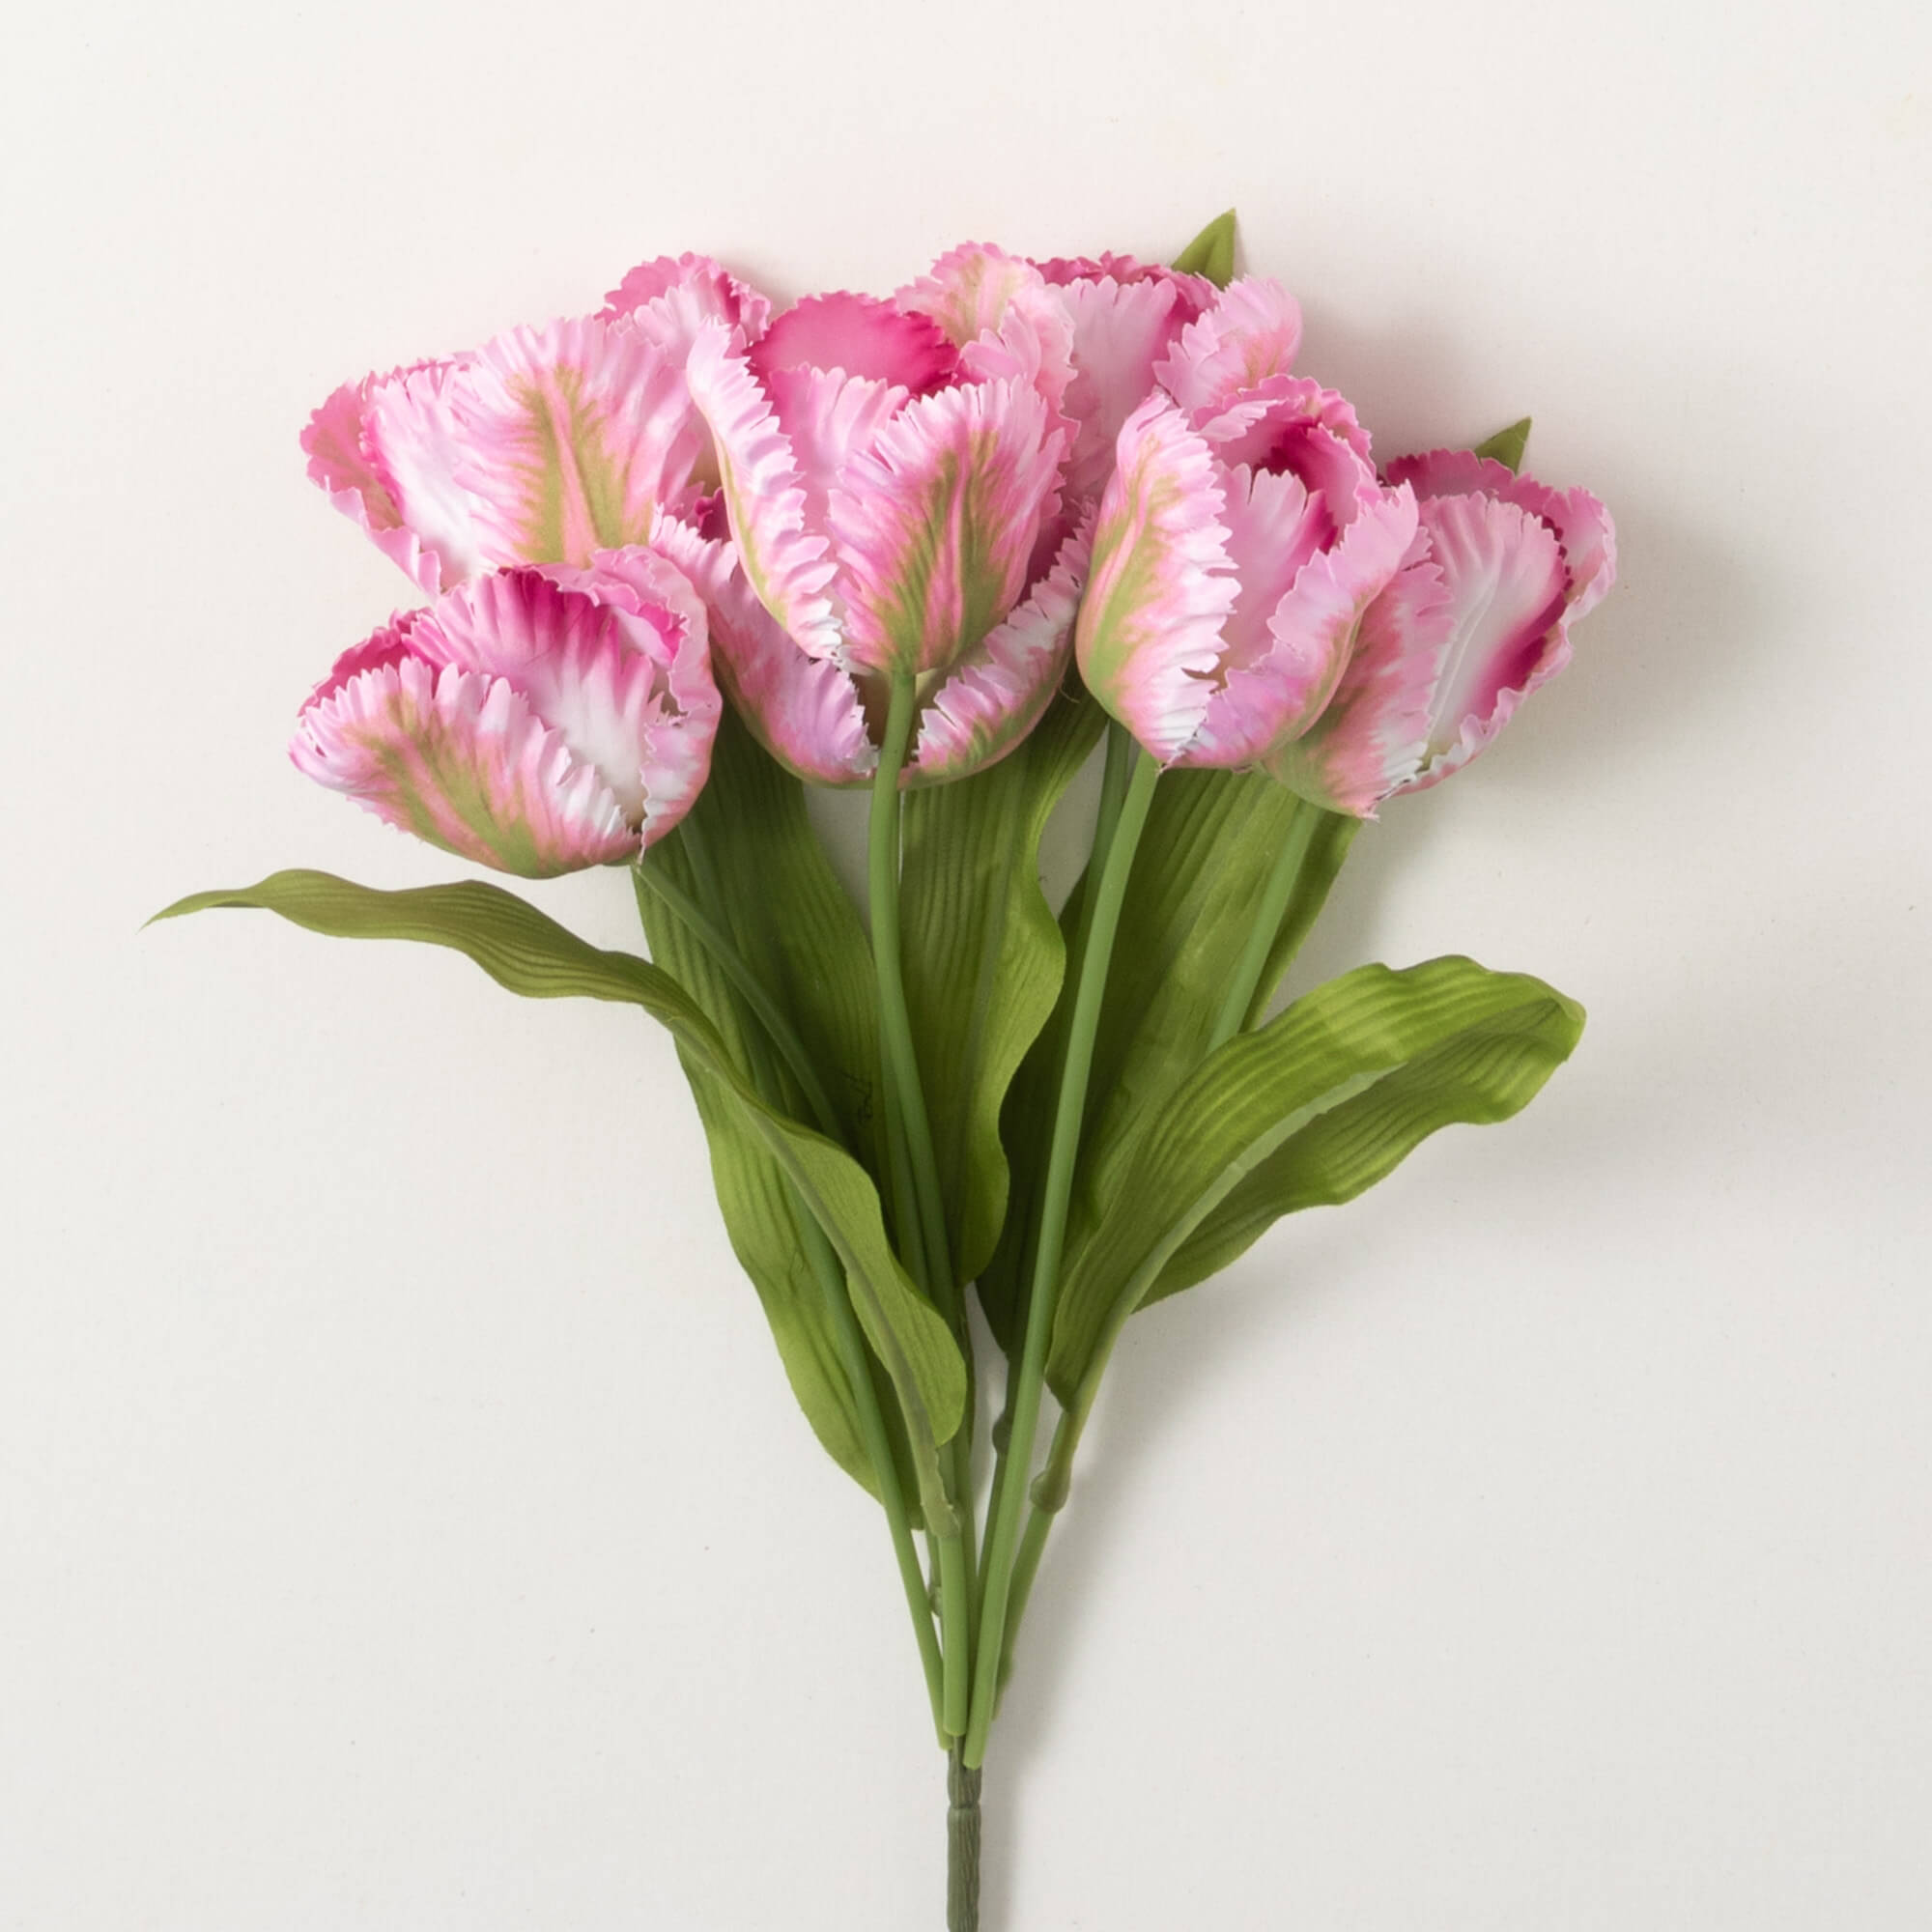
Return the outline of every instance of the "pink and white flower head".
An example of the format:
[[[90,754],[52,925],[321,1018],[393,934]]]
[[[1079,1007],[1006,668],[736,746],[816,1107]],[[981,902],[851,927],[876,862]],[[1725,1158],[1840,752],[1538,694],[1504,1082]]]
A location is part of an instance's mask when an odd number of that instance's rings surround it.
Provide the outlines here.
[[[1102,498],[1075,644],[1084,680],[1102,703],[1164,765],[1253,767],[1307,729],[1326,706],[1351,656],[1364,613],[1399,569],[1418,525],[1414,491],[1377,476],[1367,435],[1343,397],[1285,371],[1300,329],[1293,302],[1272,283],[1238,280],[1183,331],[1158,370],[1162,386],[1130,413],[1116,441],[1117,470]]]
[[[1615,530],[1604,504],[1581,489],[1559,492],[1471,453],[1440,450],[1392,463],[1389,477],[1416,493],[1420,525],[1403,570],[1368,610],[1358,647],[1331,702],[1312,729],[1268,759],[1268,769],[1291,788],[1329,810],[1368,817],[1390,795],[1431,787],[1464,765],[1495,738],[1525,696],[1570,661],[1569,624],[1598,603],[1614,581]]]
[[[864,781],[878,761],[869,721],[895,679],[916,679],[923,707],[906,776],[911,784],[962,777],[1005,754],[1034,724],[1062,681],[1086,557],[1084,535],[1062,522],[1061,469],[1074,427],[1060,408],[1071,377],[1071,322],[1037,270],[993,248],[964,247],[942,259],[931,275],[887,300],[843,292],[802,299],[751,343],[719,321],[700,328],[689,357],[689,384],[715,440],[734,558],[713,532],[659,530],[710,601],[721,679],[772,753],[805,778],[833,784]]]
[[[1182,331],[1215,304],[1219,294],[1211,280],[1110,252],[1095,258],[1055,258],[1035,264],[1066,307],[1072,327],[1072,376],[1065,405],[1078,428],[1067,464],[1065,491],[1069,501],[1084,507],[1096,503],[1114,470],[1116,440],[1129,413],[1153,388],[1157,372],[1178,345]],[[1299,338],[1299,317],[1289,303],[1294,326],[1280,366],[1287,369]]]
[[[344,655],[303,706],[290,751],[296,766],[323,784],[347,793],[389,822],[459,855],[524,877],[541,877],[629,858],[675,827],[703,786],[722,706],[709,668],[705,607],[688,581],[665,556],[639,548],[602,553],[590,568],[521,566],[479,576],[392,622]]]
[[[688,512],[716,481],[707,434],[685,383],[684,362],[697,331],[714,323],[742,346],[757,339],[770,308],[764,299],[707,259],[688,256],[646,263],[627,275],[600,314],[510,330],[476,351],[397,369],[338,389],[313,416],[302,438],[312,479],[427,591],[433,594],[487,569],[529,562],[585,564],[596,551],[647,542],[657,511]]]

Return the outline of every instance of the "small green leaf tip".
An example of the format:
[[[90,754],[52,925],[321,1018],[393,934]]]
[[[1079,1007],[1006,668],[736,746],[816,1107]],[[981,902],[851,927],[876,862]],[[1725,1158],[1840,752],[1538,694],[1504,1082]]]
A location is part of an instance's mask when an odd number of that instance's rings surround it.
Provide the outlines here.
[[[1477,444],[1473,453],[1479,457],[1494,459],[1514,472],[1520,471],[1533,419],[1526,415]]]
[[[1204,227],[1175,259],[1172,265],[1177,271],[1200,274],[1224,289],[1234,277],[1234,256],[1236,216],[1235,209],[1230,208]]]

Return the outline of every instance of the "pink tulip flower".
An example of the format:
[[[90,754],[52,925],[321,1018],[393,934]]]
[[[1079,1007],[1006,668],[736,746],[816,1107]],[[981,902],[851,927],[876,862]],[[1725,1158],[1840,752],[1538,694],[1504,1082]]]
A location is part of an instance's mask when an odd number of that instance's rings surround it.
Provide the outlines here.
[[[1333,810],[1368,817],[1395,793],[1428,788],[1460,769],[1493,740],[1526,696],[1558,672],[1571,659],[1569,625],[1602,599],[1615,576],[1614,526],[1602,502],[1578,488],[1561,493],[1472,453],[1439,450],[1393,463],[1388,476],[1419,498],[1419,528],[1402,571],[1368,610],[1355,651],[1333,699],[1311,729],[1270,756],[1267,769],[1296,792]]]
[[[590,568],[521,566],[479,576],[392,622],[344,655],[303,706],[290,754],[305,775],[356,800],[390,823],[466,858],[525,877],[541,877],[628,858],[676,826],[704,784],[722,704],[710,673],[705,608],[688,581],[665,556],[641,549],[604,552]]]
[[[874,727],[894,679],[917,678],[923,704],[905,781],[919,783],[960,778],[1004,754],[1033,726],[1061,683],[1088,552],[1084,535],[1062,516],[1061,466],[1074,428],[1061,407],[1071,379],[1071,321],[1037,269],[991,248],[965,247],[941,260],[931,275],[887,300],[842,293],[812,297],[781,313],[755,341],[718,319],[699,327],[688,362],[690,387],[716,441],[730,548],[715,525],[660,525],[660,540],[708,597],[721,679],[772,753],[804,778],[832,784],[863,782],[877,766]]]
[[[650,262],[631,271],[599,314],[511,330],[473,352],[397,369],[338,389],[313,416],[302,439],[312,479],[431,595],[487,569],[524,563],[586,563],[597,551],[648,542],[657,511],[689,512],[717,481],[706,432],[684,380],[684,361],[698,331],[715,322],[741,350],[762,332],[770,304],[707,259],[690,256]]]
[[[1299,312],[1276,284],[1243,279],[1184,328],[1157,370],[1160,387],[1129,413],[1116,442],[1116,469],[1099,505],[1088,591],[1078,621],[1076,651],[1087,685],[1151,753],[1167,765],[1248,768],[1297,737],[1321,714],[1350,660],[1364,613],[1399,570],[1418,525],[1414,491],[1378,477],[1366,434],[1343,397],[1286,371],[1299,336]]]

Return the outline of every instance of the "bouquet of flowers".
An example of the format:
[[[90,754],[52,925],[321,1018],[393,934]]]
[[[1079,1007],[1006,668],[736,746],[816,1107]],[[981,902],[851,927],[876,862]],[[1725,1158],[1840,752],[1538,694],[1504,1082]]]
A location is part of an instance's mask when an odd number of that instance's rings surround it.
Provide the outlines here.
[[[513,992],[638,1006],[671,1031],[707,1137],[721,1211],[812,1432],[883,1511],[950,1792],[948,1926],[978,1926],[980,1772],[1037,1575],[1115,1343],[1136,1310],[1205,1282],[1284,1214],[1358,1195],[1444,1124],[1501,1121],[1524,1106],[1579,1038],[1581,1009],[1541,980],[1449,955],[1400,970],[1367,963],[1274,1010],[1275,997],[1361,827],[1390,796],[1435,785],[1477,755],[1570,654],[1570,628],[1610,586],[1614,532],[1598,500],[1520,474],[1526,420],[1476,446],[1378,461],[1351,405],[1295,368],[1300,312],[1277,282],[1235,275],[1232,213],[1163,268],[1120,255],[1042,261],[964,245],[889,298],[832,292],[781,308],[708,258],[655,259],[627,274],[600,310],[339,388],[304,433],[310,474],[427,598],[345,652],[301,707],[291,753],[300,771],[459,858],[522,877],[623,867],[650,954],[597,950],[511,893],[477,880],[384,893],[301,869],[169,907],[258,906],[320,932],[453,947]],[[828,863],[806,810],[805,784],[869,791],[868,906],[863,918]],[[1090,755],[1103,765],[1086,871],[1057,909],[1041,888],[1041,834]],[[975,1294],[1004,1359],[991,1470],[975,1467],[981,1383],[967,1298]]]

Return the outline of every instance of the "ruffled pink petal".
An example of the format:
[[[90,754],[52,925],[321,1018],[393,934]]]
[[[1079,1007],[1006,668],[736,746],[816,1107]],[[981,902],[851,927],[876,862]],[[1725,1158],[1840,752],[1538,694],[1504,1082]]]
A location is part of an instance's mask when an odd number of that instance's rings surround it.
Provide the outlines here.
[[[845,785],[867,781],[878,763],[858,692],[850,676],[831,661],[808,656],[770,616],[739,570],[731,544],[705,538],[689,526],[668,518],[660,522],[654,542],[696,587],[707,607],[714,666],[737,711],[767,750],[800,778],[828,785]]]
[[[660,257],[632,269],[609,297],[601,320],[629,316],[650,339],[668,350],[676,347],[681,361],[703,320],[718,320],[738,330],[741,346],[749,346],[761,336],[770,319],[771,303],[761,293],[732,275],[711,258],[688,252],[678,257]]]
[[[1116,440],[1128,414],[1152,390],[1154,366],[1170,352],[1186,317],[1173,279],[1148,277],[1123,282],[1110,277],[1070,281],[1061,292],[1071,313],[1073,380],[1066,392],[1065,410],[1079,426],[1066,472],[1066,493],[1075,503],[1095,503],[1112,473]]]
[[[965,243],[939,258],[926,275],[897,291],[893,298],[897,307],[929,316],[957,348],[963,348],[984,333],[997,334],[1010,303],[1031,287],[1044,287],[1044,279],[1030,263],[989,244]]]
[[[1063,438],[1047,428],[1047,411],[1037,391],[1014,381],[970,384],[912,401],[886,426],[870,449],[855,451],[830,507],[847,606],[846,649],[850,668],[913,674],[948,668],[980,643],[1019,600],[1042,520],[1054,501]]]
[[[1164,265],[1146,262],[1129,255],[1107,251],[1096,257],[1052,258],[1034,262],[1049,285],[1066,287],[1079,282],[1109,278],[1122,285],[1154,282],[1164,284],[1174,292],[1176,306],[1184,325],[1216,303],[1221,292],[1207,276],[1178,271]]]
[[[484,564],[473,498],[454,478],[463,437],[452,412],[451,398],[460,378],[460,362],[433,361],[412,365],[337,391],[313,420],[303,441],[311,456],[309,473],[418,584],[432,593],[473,573]]]
[[[754,374],[769,384],[774,372],[796,369],[833,371],[896,386],[914,395],[924,394],[952,381],[957,369],[958,352],[932,318],[869,297],[845,292],[807,298],[779,316],[748,356]]]
[[[1614,527],[1605,504],[1581,488],[1559,492],[1528,476],[1516,474],[1495,460],[1477,457],[1472,452],[1440,449],[1398,459],[1388,467],[1391,481],[1408,481],[1420,498],[1482,493],[1508,501],[1544,519],[1562,542],[1571,578],[1570,616],[1581,617],[1600,601],[1614,581],[1616,554]]]
[[[1232,282],[1212,306],[1187,327],[1156,374],[1175,400],[1188,410],[1214,410],[1223,407],[1241,391],[1290,370],[1301,338],[1301,318],[1297,302],[1277,283],[1268,278],[1245,277]]]
[[[484,555],[491,563],[584,562],[594,551],[645,541],[657,508],[680,509],[703,444],[700,425],[679,369],[630,323],[585,318],[507,332],[469,357],[450,400],[463,439],[455,478],[472,494]]]
[[[617,800],[593,767],[575,761],[560,733],[548,729],[507,680],[406,656],[362,669],[304,710],[290,749],[293,760],[308,777],[353,797],[390,823],[466,858],[524,877],[544,877],[623,858],[639,843]]]
[[[1373,486],[1371,439],[1348,400],[1312,380],[1277,374],[1219,405],[1195,411],[1193,420],[1226,464],[1279,469],[1295,437],[1315,428],[1348,447]]]
[[[899,306],[929,316],[960,351],[961,371],[979,381],[1017,380],[1031,384],[1049,411],[1049,429],[1065,428],[1070,445],[1075,423],[1063,412],[1073,376],[1073,322],[1068,304],[1031,263],[987,244],[966,244],[940,258],[928,275],[897,292],[894,299]]]
[[[855,452],[871,449],[886,426],[909,399],[906,389],[838,371],[803,367],[778,370],[765,383],[766,393],[790,451],[804,497],[805,526],[821,531],[829,527],[831,494],[839,487]],[[836,615],[842,616],[835,583],[831,589]]]
[[[1293,470],[1276,472],[1222,468],[1226,500],[1222,515],[1228,530],[1226,549],[1240,587],[1222,631],[1222,672],[1248,668],[1274,648],[1269,620],[1305,565],[1337,539],[1337,520],[1321,489],[1312,493]]]
[[[628,564],[621,555],[593,572],[521,569],[491,573],[446,595],[425,615],[415,641],[457,668],[505,679],[579,762],[596,770],[632,825],[660,833],[667,811],[680,815],[702,782],[721,707],[705,668],[705,614],[695,594],[668,562],[659,566],[677,581],[670,600],[639,558]],[[670,671],[681,655],[690,659],[684,690],[697,700],[689,710],[673,693]]]
[[[1465,763],[1494,737],[1521,698],[1567,664],[1570,652],[1563,618],[1569,580],[1561,545],[1548,524],[1530,511],[1486,495],[1433,497],[1422,505],[1423,524],[1447,591],[1452,628],[1433,698],[1428,762],[1415,787],[1435,783]]]
[[[1365,613],[1356,645],[1334,696],[1307,733],[1278,745],[1264,762],[1270,776],[1325,810],[1372,818],[1382,801],[1418,780],[1427,762],[1433,699],[1453,630],[1448,589],[1424,542],[1422,558],[1407,563]]]
[[[1214,767],[1245,767],[1259,762],[1274,748],[1306,730],[1332,697],[1353,653],[1364,615],[1400,568],[1416,533],[1418,511],[1412,493],[1404,488],[1386,491],[1358,511],[1334,541],[1306,562],[1268,618],[1269,648],[1248,664],[1227,669],[1205,713],[1200,729],[1178,761]]]
[[[599,553],[583,570],[549,566],[543,575],[605,607],[628,649],[656,665],[659,686],[640,720],[643,844],[650,846],[683,817],[708,779],[711,750],[724,706],[711,661],[707,604],[694,582],[672,557],[663,536],[673,520],[662,518],[649,546]]]
[[[760,603],[802,648],[814,657],[835,659],[843,647],[840,628],[828,589],[836,573],[829,535],[807,520],[808,497],[793,450],[767,397],[742,355],[733,352],[726,328],[714,323],[701,331],[686,368],[692,393],[714,437],[720,466],[723,497],[741,566]]]
[[[1091,523],[1067,537],[1051,570],[1037,584],[1031,596],[958,663],[925,706],[907,775],[908,784],[938,782],[964,778],[997,761],[1029,734],[1061,688],[1091,554]]]
[[[389,623],[340,655],[326,677],[314,687],[300,709],[306,713],[364,671],[384,668],[412,657],[426,657],[416,639],[419,622],[427,613],[419,609],[394,614]]]
[[[1225,472],[1179,409],[1156,393],[1130,414],[1118,439],[1116,470],[1098,508],[1089,583],[1077,622],[1075,647],[1083,677],[1099,701],[1156,757],[1169,761],[1191,742],[1208,708],[1222,649],[1221,632],[1239,589],[1227,550]]]

